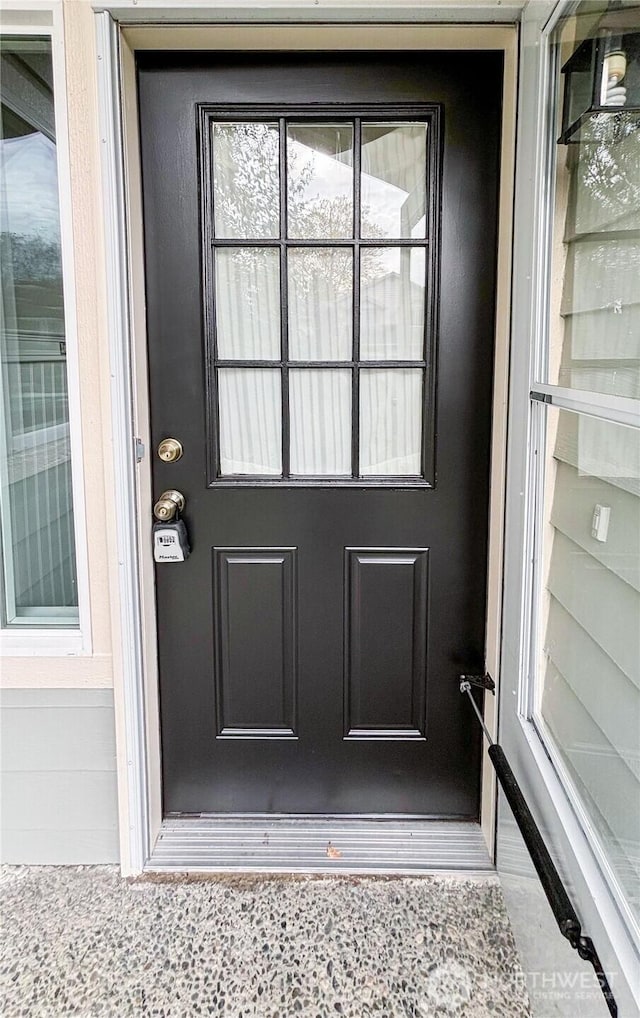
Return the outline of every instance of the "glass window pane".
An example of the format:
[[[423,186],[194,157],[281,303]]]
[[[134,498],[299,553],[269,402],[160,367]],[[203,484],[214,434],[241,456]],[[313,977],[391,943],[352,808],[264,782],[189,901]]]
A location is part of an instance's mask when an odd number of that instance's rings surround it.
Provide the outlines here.
[[[289,322],[289,355],[292,360],[352,360],[352,316],[353,258],[352,251],[339,248],[291,248],[288,254]]]
[[[640,430],[548,407],[543,588],[541,611],[541,650],[538,716],[557,750],[637,919],[640,915]]]
[[[217,238],[257,239],[279,237],[279,132],[277,123],[217,123],[212,125],[214,212],[214,231]]]
[[[362,123],[361,188],[361,236],[365,238],[424,238],[426,234],[426,181],[427,125],[423,123]]]
[[[221,475],[280,475],[282,471],[281,438],[281,375],[278,369],[227,368],[218,370],[220,469]]]
[[[302,239],[349,238],[353,236],[353,128],[349,123],[336,124],[290,124],[287,130],[287,196],[288,237]]]
[[[640,239],[623,240],[618,238],[583,242],[568,245],[562,306],[561,345],[558,356],[556,383],[565,386],[640,399]],[[640,227],[640,207],[637,220]]]
[[[352,374],[350,369],[300,369],[290,371],[289,385],[291,416],[291,444],[290,465],[292,474],[312,476],[327,475],[351,475],[351,410]]]
[[[425,279],[426,256],[425,248],[361,248],[360,314],[361,318],[360,357],[364,360],[421,360],[424,356]]]
[[[423,407],[423,373],[421,369],[362,369],[360,373],[360,473],[365,476],[381,475],[421,476],[421,464]]]
[[[0,76],[3,88],[0,129],[0,252],[2,284],[0,411],[0,474],[2,517],[2,557],[4,565],[4,612],[6,624],[77,625],[78,619],[66,364],[66,352],[51,49],[48,37],[3,37],[0,50]]]
[[[572,143],[554,145],[556,203],[554,213],[549,334],[549,362],[546,380],[560,386],[640,399],[640,165],[637,116],[620,110],[613,115],[586,117],[583,130],[573,135]],[[624,73],[620,85],[629,92],[638,80],[637,41],[640,36],[620,36]],[[567,19],[556,36],[558,63],[566,67],[576,47],[576,19]],[[561,73],[557,102],[556,138],[561,134],[564,78]],[[590,88],[588,99],[578,96],[580,113],[591,104]],[[634,37],[635,63],[630,48]],[[574,113],[566,112],[568,125]],[[575,87],[577,75],[570,75]],[[591,62],[587,77],[591,80]]]
[[[217,354],[220,359],[280,360],[280,255],[276,248],[218,248],[215,252],[215,303]]]

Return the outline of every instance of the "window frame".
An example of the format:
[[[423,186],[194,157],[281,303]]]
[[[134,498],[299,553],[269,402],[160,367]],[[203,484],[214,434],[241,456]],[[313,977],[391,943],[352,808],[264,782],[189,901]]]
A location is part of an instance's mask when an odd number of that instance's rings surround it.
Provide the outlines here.
[[[207,483],[210,488],[270,487],[431,489],[436,487],[437,444],[436,439],[440,234],[444,117],[441,103],[416,103],[325,105],[288,105],[228,103],[221,106],[203,102],[197,106],[198,147],[200,155],[200,198],[203,316],[206,349],[207,389]],[[353,370],[352,395],[352,468],[359,462],[360,399],[359,394],[360,367],[381,369],[402,366],[404,362],[390,360],[364,361],[359,357],[359,278],[360,250],[381,247],[425,250],[425,285],[422,359],[405,364],[423,372],[420,475],[291,475],[288,469],[289,418],[287,374],[290,369],[309,367]],[[283,342],[280,359],[259,364],[283,370],[282,403],[283,476],[255,475],[224,475],[220,463],[217,371],[221,368],[256,365],[260,362],[219,359],[216,339],[214,250],[244,247],[280,250],[281,324]],[[278,238],[246,240],[215,238],[213,224],[213,179],[212,124],[239,121],[278,122],[280,139],[280,232]],[[360,209],[360,126],[369,122],[414,120],[427,124],[425,238],[361,238],[357,216]],[[336,121],[353,123],[353,237],[309,240],[288,236],[287,213],[286,126],[298,120],[310,125]],[[291,362],[284,340],[288,327],[281,319],[288,318],[285,250],[323,247],[353,250],[353,323],[358,345],[358,356],[343,362]]]
[[[536,243],[535,259],[537,267],[531,293],[535,317],[532,330],[528,415],[529,444],[527,466],[528,486],[525,582],[529,599],[523,610],[524,635],[523,656],[518,693],[518,718],[532,747],[540,760],[544,755],[550,763],[558,784],[586,839],[614,903],[633,941],[640,949],[640,925],[631,910],[581,795],[539,710],[539,701],[543,678],[539,670],[540,654],[544,635],[541,629],[541,612],[544,572],[546,469],[547,408],[551,406],[583,416],[640,428],[640,400],[550,384],[547,380],[550,349],[551,297],[553,257],[558,103],[563,103],[563,90],[559,88],[560,63],[555,54],[555,34],[563,22],[574,14],[580,0],[567,0],[559,3],[544,27],[540,44],[542,69],[540,79],[539,163],[536,175],[537,190]]]
[[[0,624],[0,656],[86,656],[92,653],[88,560],[84,482],[76,289],[75,282],[71,172],[70,165],[63,12],[61,0],[27,1],[3,9],[0,19],[0,32],[4,37],[33,35],[50,38],[53,76],[54,105],[62,270],[62,286],[65,320],[66,370],[69,411],[69,427],[75,550],[78,599],[78,619],[68,626],[56,620],[48,623],[45,615],[41,624],[23,623]]]

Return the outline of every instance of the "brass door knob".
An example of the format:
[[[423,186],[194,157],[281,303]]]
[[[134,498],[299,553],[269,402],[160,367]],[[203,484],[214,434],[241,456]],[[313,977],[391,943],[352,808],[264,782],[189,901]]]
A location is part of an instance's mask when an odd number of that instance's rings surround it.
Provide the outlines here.
[[[162,440],[158,446],[157,453],[160,459],[168,463],[178,461],[182,456],[184,451],[181,442],[175,438],[171,437]]]
[[[185,499],[181,492],[171,489],[163,492],[157,502],[154,504],[153,511],[154,516],[158,521],[165,522],[172,520],[178,513],[183,511],[185,504]]]

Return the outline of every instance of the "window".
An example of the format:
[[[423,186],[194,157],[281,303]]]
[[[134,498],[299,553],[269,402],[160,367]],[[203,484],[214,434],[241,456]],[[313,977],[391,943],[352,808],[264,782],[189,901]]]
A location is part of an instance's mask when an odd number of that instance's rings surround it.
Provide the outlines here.
[[[433,482],[433,368],[437,190],[437,112],[378,118],[321,119],[316,115],[248,119],[202,111],[205,216],[205,259],[208,271],[205,314],[208,330],[211,402],[209,408],[212,482],[357,483],[402,482],[425,485]]]
[[[542,454],[538,528],[538,625],[532,717],[598,852],[605,872],[631,924],[640,927],[640,437],[638,400],[640,390],[640,118],[632,107],[637,71],[635,64],[640,27],[637,7],[586,3],[556,29],[552,51],[557,71],[557,115],[552,146],[555,176],[547,352],[533,396],[533,422]],[[583,85],[582,104],[561,79],[581,68],[585,51],[601,53],[588,67],[607,78]],[[591,94],[597,94],[596,113],[583,112]]]
[[[3,597],[3,625],[10,627],[76,627],[78,623],[78,588],[76,570],[66,358],[66,334],[63,289],[51,40],[48,35],[4,35],[0,40],[2,100],[0,130],[0,250],[2,277],[2,300],[0,304],[0,412],[2,416],[0,455]]]

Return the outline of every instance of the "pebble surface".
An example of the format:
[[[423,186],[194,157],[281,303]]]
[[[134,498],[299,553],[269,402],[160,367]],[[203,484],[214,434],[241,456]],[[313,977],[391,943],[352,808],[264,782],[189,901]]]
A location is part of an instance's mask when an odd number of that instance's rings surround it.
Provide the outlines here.
[[[495,877],[429,876],[416,878],[243,876],[147,878],[130,882],[113,867],[4,867],[0,880],[0,1014],[5,1018],[189,1018],[200,1015],[233,1018],[461,1018],[528,1018],[530,1012],[501,890]]]

